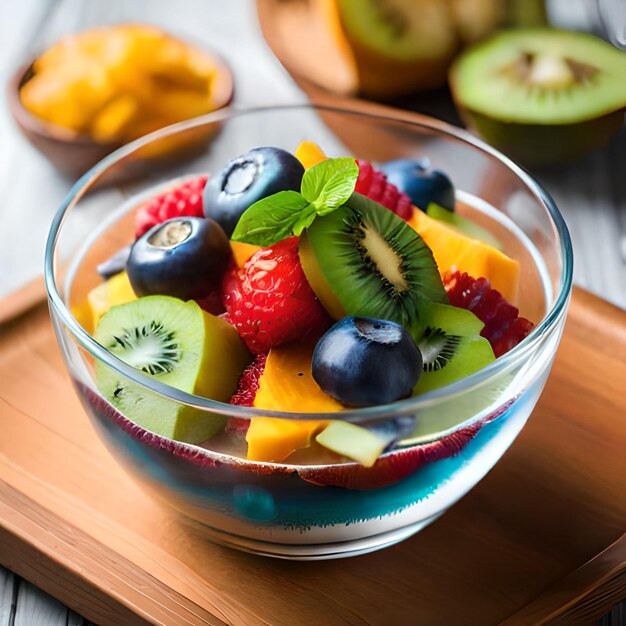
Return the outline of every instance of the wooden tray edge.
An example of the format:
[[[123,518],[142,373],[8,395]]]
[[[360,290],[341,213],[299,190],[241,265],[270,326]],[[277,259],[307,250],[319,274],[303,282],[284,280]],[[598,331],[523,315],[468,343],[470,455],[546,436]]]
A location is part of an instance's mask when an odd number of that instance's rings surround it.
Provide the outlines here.
[[[129,626],[162,623],[163,615],[182,621],[169,623],[205,624],[220,626],[227,624],[222,619],[178,593],[79,529],[68,524],[46,508],[0,480],[0,564],[39,587],[91,621],[123,626]],[[121,573],[130,571],[135,574],[130,578],[120,576],[106,588],[95,583],[96,579],[103,580],[106,576],[89,576],[88,572],[100,571],[101,566],[87,555],[93,554],[93,543],[98,543],[98,553],[110,555],[109,563],[115,563]],[[28,520],[33,532],[20,532],[18,525],[10,522],[23,514],[25,506],[29,512]],[[138,594],[138,589],[142,599],[142,608],[127,598]],[[140,589],[151,589],[157,593],[148,595]],[[75,564],[75,569],[67,566],[70,561]],[[59,558],[60,547],[63,551],[63,558]]]
[[[595,557],[547,589],[543,593],[503,622],[501,626],[540,625],[554,623],[591,623],[599,619],[615,605],[626,598],[626,532],[620,538]]]

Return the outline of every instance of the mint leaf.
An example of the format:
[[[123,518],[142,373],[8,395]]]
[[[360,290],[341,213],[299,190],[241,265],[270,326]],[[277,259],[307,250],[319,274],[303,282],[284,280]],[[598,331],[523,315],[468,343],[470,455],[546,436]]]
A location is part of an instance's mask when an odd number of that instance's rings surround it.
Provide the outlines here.
[[[303,177],[301,191],[304,198],[314,206],[318,215],[328,214],[346,202],[353,192],[358,178],[359,170],[355,160],[351,158],[338,158],[322,161],[306,171]]]
[[[300,194],[294,191],[281,191],[258,201],[249,207],[242,215],[232,235],[230,240],[262,246],[267,246],[293,235],[295,225],[299,222],[303,211],[310,205]]]
[[[303,231],[311,225],[317,216],[317,213],[315,209],[314,205],[310,204],[300,213],[298,220],[295,224],[293,228],[293,234],[297,236],[301,235]]]
[[[298,236],[311,225],[317,216],[326,215],[345,203],[353,193],[359,172],[356,162],[350,158],[339,158],[322,161],[305,172],[302,181],[302,194],[292,191],[283,191],[257,201],[243,213],[231,237],[235,241],[264,246],[268,246],[294,234]]]

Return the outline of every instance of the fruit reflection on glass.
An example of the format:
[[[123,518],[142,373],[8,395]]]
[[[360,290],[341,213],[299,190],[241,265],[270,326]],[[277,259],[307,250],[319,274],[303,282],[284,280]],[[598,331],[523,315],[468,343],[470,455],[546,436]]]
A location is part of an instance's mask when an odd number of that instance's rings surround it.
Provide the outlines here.
[[[451,146],[470,145],[469,155],[490,155],[453,131],[405,123],[399,136],[396,122],[332,109],[289,107],[215,116],[223,127],[199,174],[145,179],[145,190],[127,200],[82,244],[65,275],[64,262],[57,265],[71,311],[62,322],[55,284],[48,282],[59,339],[81,398],[103,439],[143,478],[148,487],[197,522],[210,537],[241,548],[284,557],[315,558],[361,553],[398,541],[429,523],[472,487],[497,461],[523,426],[541,390],[557,343],[566,299],[558,262],[559,240],[539,253],[534,246],[537,218],[528,234],[488,203],[501,201],[491,191],[454,189],[468,160],[441,158],[434,144],[411,159],[398,148],[398,137],[452,136]],[[386,161],[364,146],[354,159],[345,143],[333,141],[317,115],[346,124],[361,137],[372,125],[390,134]],[[541,237],[564,232],[555,211],[547,212]],[[269,118],[294,131],[273,148]],[[552,276],[561,312],[550,319]],[[301,136],[321,134],[329,155]],[[134,156],[149,138],[119,152]],[[527,181],[516,186],[519,193],[531,188]],[[62,228],[59,249],[70,231]]]
[[[443,172],[431,169],[423,161],[395,160],[379,168],[367,162],[348,158],[328,159],[315,143],[303,142],[294,155],[277,148],[255,148],[231,161],[218,175],[192,178],[147,201],[135,211],[137,241],[108,262],[120,271],[90,293],[88,303],[97,341],[128,364],[174,387],[213,399],[278,411],[327,412],[387,404],[436,389],[476,372],[519,343],[533,327],[501,293],[515,300],[520,265],[500,251],[493,236],[474,222],[456,215],[454,185]],[[351,459],[370,467],[402,438],[412,435],[414,417],[367,428],[335,420],[306,420],[294,424],[261,417],[244,422],[209,419],[192,409],[154,402],[106,368],[96,371],[99,389],[112,405],[134,422],[160,435],[199,445],[220,431],[223,438],[238,438],[248,460],[288,463],[291,455],[314,464],[321,445],[326,458],[338,463]],[[104,290],[112,296],[103,306],[96,295]],[[221,368],[220,379],[207,374]]]

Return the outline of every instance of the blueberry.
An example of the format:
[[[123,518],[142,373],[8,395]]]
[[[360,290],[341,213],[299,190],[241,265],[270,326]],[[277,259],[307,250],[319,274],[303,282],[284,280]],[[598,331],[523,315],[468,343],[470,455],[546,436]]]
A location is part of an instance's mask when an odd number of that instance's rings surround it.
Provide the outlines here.
[[[431,169],[428,160],[423,161],[405,158],[387,162],[380,167],[381,171],[387,175],[387,180],[408,195],[414,205],[425,211],[430,203],[435,203],[454,213],[455,205],[455,190],[450,178],[440,170]]]
[[[214,220],[220,224],[227,235],[231,235],[240,217],[247,208],[257,201],[280,191],[289,190],[299,191],[304,170],[302,164],[291,154],[281,149],[270,147],[261,147],[252,150],[230,161],[224,169],[216,176],[209,178],[203,193],[203,206],[205,216]]]
[[[183,217],[171,219],[153,227],[134,243],[131,249],[127,264],[127,271],[133,289],[138,296],[153,295],[168,295],[185,300],[205,297],[220,285],[222,277],[230,262],[232,255],[229,242],[222,228],[213,220],[195,217]]]
[[[364,317],[346,317],[335,324],[322,336],[314,350],[312,364],[312,375],[322,390],[342,403],[353,406],[368,406],[388,403],[409,396],[418,380],[422,370],[422,356],[410,334],[400,325],[393,322]]]
[[[366,428],[375,434],[381,439],[387,441],[386,446],[384,451],[392,450],[399,441],[411,435],[415,431],[416,421],[416,416],[402,416],[397,418],[387,419],[367,425]]]
[[[105,280],[125,270],[128,258],[130,253],[131,245],[127,245],[120,249],[106,260],[98,265],[96,269],[97,273]]]

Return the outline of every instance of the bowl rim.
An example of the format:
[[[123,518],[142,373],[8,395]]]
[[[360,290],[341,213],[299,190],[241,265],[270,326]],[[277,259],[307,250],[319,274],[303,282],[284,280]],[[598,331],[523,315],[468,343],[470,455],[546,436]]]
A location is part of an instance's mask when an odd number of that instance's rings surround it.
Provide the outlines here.
[[[123,140],[103,142],[97,142],[87,134],[48,121],[31,112],[23,103],[20,96],[21,89],[34,75],[33,68],[36,61],[44,52],[40,52],[28,62],[20,65],[7,81],[7,96],[10,113],[22,131],[68,146],[80,148],[99,148],[106,154],[125,145]],[[232,68],[223,56],[212,48],[200,45],[169,30],[155,25],[129,21],[90,28],[74,33],[69,33],[68,36],[81,35],[90,30],[122,26],[148,26],[180,41],[186,45],[201,51],[211,59],[217,69],[216,76],[220,79],[214,92],[218,94],[216,107],[208,115],[225,108],[233,101],[235,80]],[[173,124],[159,129],[153,132],[160,132]],[[197,118],[189,118],[178,123],[187,122]],[[57,43],[60,39],[43,51],[47,51]],[[210,100],[214,101],[214,94],[212,89]]]
[[[59,317],[81,347],[96,359],[134,383],[175,402],[224,416],[248,419],[255,417],[273,417],[285,419],[316,420],[335,419],[357,423],[364,423],[411,414],[480,387],[492,378],[525,359],[544,339],[566,313],[572,287],[573,269],[573,254],[570,236],[565,222],[554,201],[545,189],[523,168],[501,153],[467,131],[426,115],[394,109],[383,105],[355,102],[346,105],[317,103],[313,101],[306,103],[277,104],[246,108],[227,107],[202,116],[165,127],[123,146],[104,158],[76,181],[64,199],[52,221],[46,244],[44,274],[46,289],[50,307]],[[525,339],[511,350],[474,374],[421,395],[381,405],[328,413],[304,413],[277,411],[228,404],[182,391],[154,379],[122,361],[97,342],[76,320],[57,289],[55,277],[55,254],[57,241],[67,214],[75,199],[80,199],[86,189],[118,161],[154,141],[198,126],[225,121],[232,118],[263,113],[298,110],[319,111],[358,116],[421,127],[447,135],[495,158],[520,178],[547,211],[558,236],[562,261],[560,276],[560,289],[554,298],[551,308]],[[481,417],[480,413],[454,427],[453,431],[469,425]]]

